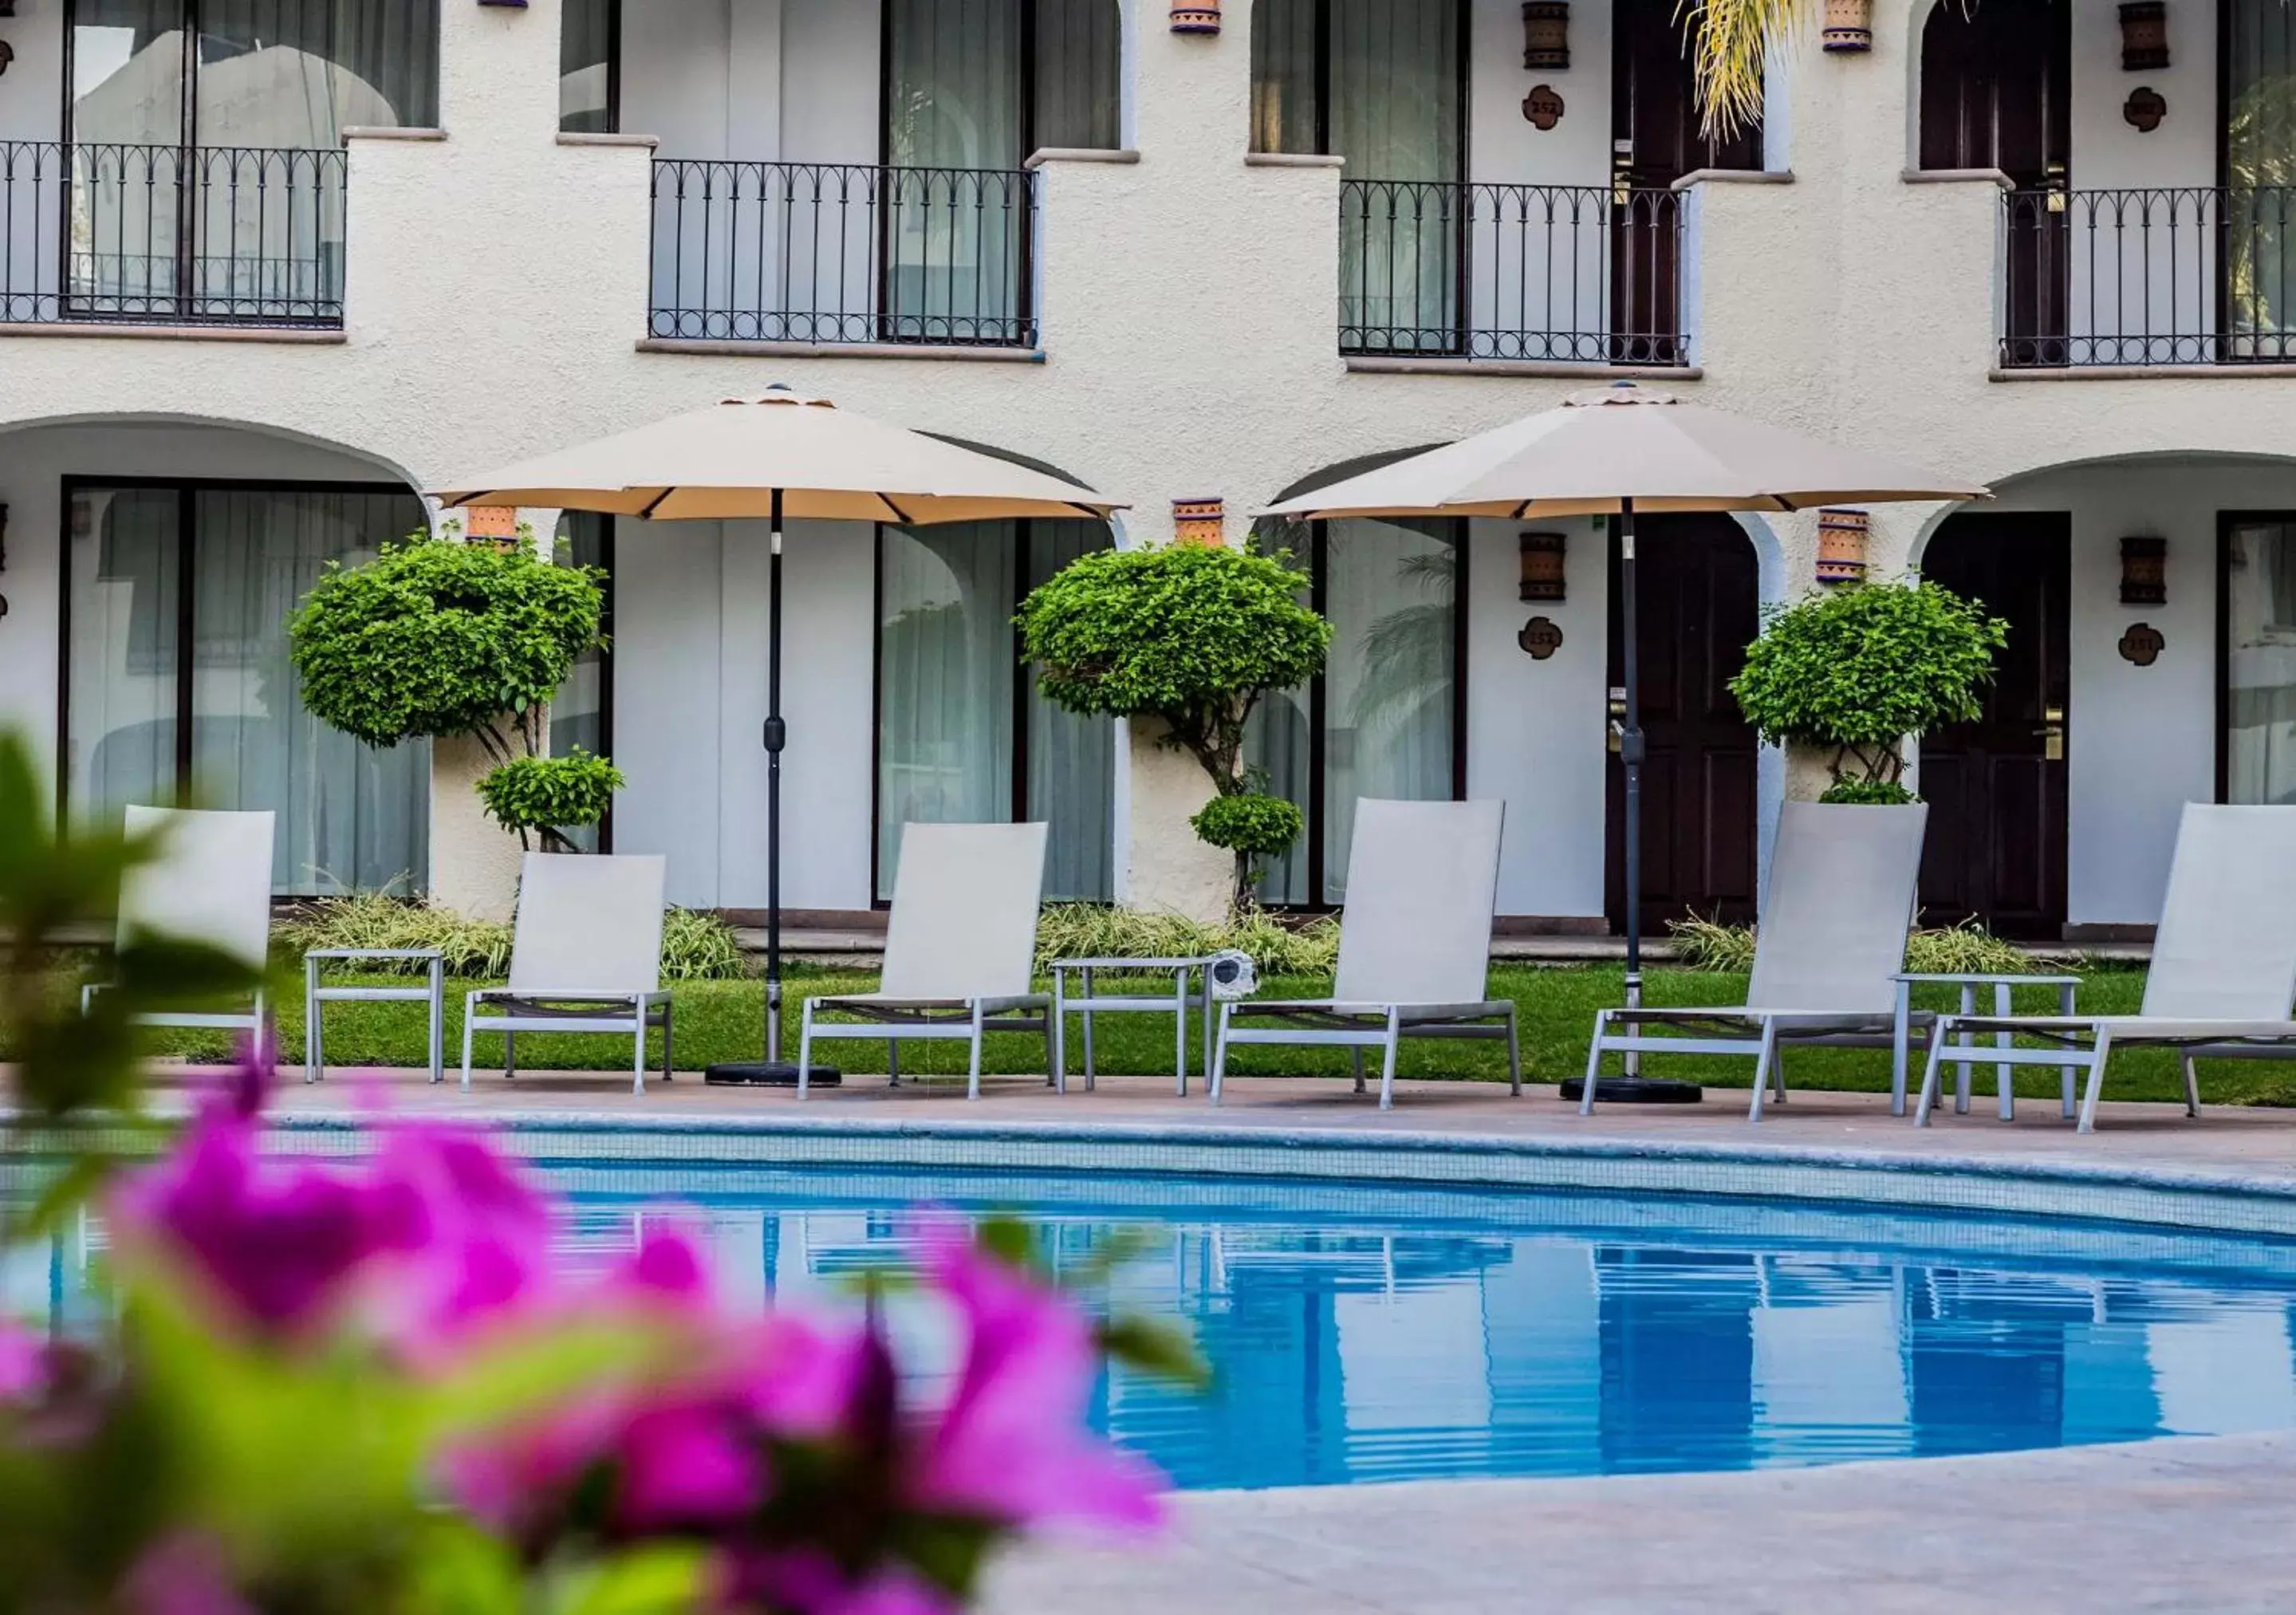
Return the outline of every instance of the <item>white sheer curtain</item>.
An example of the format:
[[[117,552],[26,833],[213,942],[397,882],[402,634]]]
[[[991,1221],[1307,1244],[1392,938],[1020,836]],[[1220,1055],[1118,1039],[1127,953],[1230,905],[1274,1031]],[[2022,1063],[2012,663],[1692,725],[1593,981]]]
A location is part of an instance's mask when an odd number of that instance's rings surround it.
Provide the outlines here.
[[[2229,192],[2226,200],[2226,299],[2234,337],[2247,340],[2238,357],[2279,357],[2296,319],[2296,19],[2283,0],[2226,0],[2225,18],[2225,160]]]
[[[589,651],[578,660],[572,673],[551,705],[550,749],[552,756],[565,756],[577,747],[594,756],[611,756],[611,649]],[[556,536],[562,564],[606,570],[610,575],[604,587],[604,633],[611,639],[613,517],[591,512],[567,512],[561,517]],[[603,851],[605,839],[599,825],[566,830],[567,838],[584,852]]]
[[[229,489],[198,494],[193,571],[193,793],[202,804],[226,808],[271,809],[280,814],[275,881],[283,895],[420,886],[427,866],[429,746],[418,743],[377,752],[324,726],[303,709],[285,628],[285,620],[333,560],[355,565],[423,524],[421,504],[408,494]]]
[[[1113,798],[1115,726],[1112,719],[1074,716],[1044,699],[1030,674],[1028,677],[1028,815],[1049,824],[1046,896],[1052,900],[1104,901],[1113,898]],[[1110,548],[1111,537],[1105,523],[1083,521],[1040,521],[1029,523],[1024,589],[1035,587],[1088,552]]]
[[[2296,803],[2296,524],[2271,523],[2236,526],[2230,535],[2226,566],[2229,592],[2227,633],[2227,795],[2233,803],[2279,805]]]
[[[1021,42],[1021,0],[890,0],[886,157],[893,170],[883,176],[887,263],[884,316],[888,340],[994,340],[1006,336],[1021,308],[1022,243],[1028,223],[1025,184],[1016,175],[1025,157]]]
[[[238,488],[78,489],[73,499],[72,611],[67,726],[73,810],[107,816],[127,805],[187,799],[210,808],[275,810],[280,816],[274,887],[281,895],[316,895],[349,889],[418,889],[427,866],[429,747],[420,742],[378,753],[325,726],[302,709],[284,622],[330,560],[357,562],[422,523],[421,503],[406,493]],[[187,698],[192,716],[187,775],[181,767],[176,714]],[[183,567],[189,559],[191,643],[181,640]]]
[[[74,812],[110,818],[129,804],[167,804],[177,794],[176,734],[181,500],[176,489],[76,489],[70,502],[70,642],[67,674],[67,792]]]
[[[1325,903],[1343,903],[1356,801],[1360,798],[1447,801],[1454,794],[1457,545],[1449,524],[1345,521],[1328,523],[1325,611],[1335,630],[1325,680],[1324,860]]]
[[[1016,524],[999,521],[911,529],[890,527],[881,529],[878,897],[889,900],[894,887],[902,828],[908,823],[1002,823],[1013,817],[1014,665],[1012,641]]]

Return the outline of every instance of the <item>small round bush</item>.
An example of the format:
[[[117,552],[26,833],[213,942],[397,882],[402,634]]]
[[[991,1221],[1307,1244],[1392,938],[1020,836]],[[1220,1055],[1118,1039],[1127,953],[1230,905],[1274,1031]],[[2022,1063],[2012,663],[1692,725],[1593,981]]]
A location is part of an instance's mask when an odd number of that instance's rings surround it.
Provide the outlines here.
[[[1800,742],[1828,750],[1836,785],[1897,786],[1906,765],[1902,742],[1979,716],[1996,654],[2006,643],[2007,624],[1934,583],[1912,578],[1816,593],[1771,615],[1730,691],[1751,722],[1768,743]],[[1827,799],[1892,802],[1909,799],[1899,794]]]
[[[1900,782],[1865,779],[1836,780],[1818,799],[1822,803],[1846,805],[1898,806],[1913,804],[1920,799]]]
[[[1226,849],[1256,862],[1277,857],[1289,851],[1305,832],[1304,816],[1299,806],[1286,799],[1259,793],[1244,792],[1215,798],[1190,821],[1200,838],[1209,844]]]
[[[554,697],[581,655],[601,644],[601,573],[547,563],[527,544],[505,550],[417,535],[359,567],[331,565],[287,625],[304,706],[322,721],[370,745],[389,749],[406,740],[473,735],[500,742],[495,726],[505,713],[529,722]]]
[[[497,767],[478,783],[477,790],[488,815],[508,830],[519,833],[541,832],[546,840],[555,840],[554,832],[597,824],[610,808],[613,793],[627,784],[624,775],[609,762],[577,748],[565,755],[547,758],[520,758]]]

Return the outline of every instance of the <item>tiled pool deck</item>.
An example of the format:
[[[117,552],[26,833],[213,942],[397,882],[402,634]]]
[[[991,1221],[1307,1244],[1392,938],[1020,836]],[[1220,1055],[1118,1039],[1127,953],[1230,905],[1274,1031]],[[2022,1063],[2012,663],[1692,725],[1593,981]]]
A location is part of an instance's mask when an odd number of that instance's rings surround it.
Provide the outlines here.
[[[1496,1615],[1523,1611],[1890,1615],[1897,1611],[2296,1611],[2296,1433],[1809,1470],[1186,1496],[1173,1538],[1144,1554],[1046,1549],[1010,1565],[996,1580],[988,1615],[1148,1615],[1184,1608],[1197,1615]],[[1745,1122],[1742,1092],[1718,1091],[1695,1109],[1607,1107],[1588,1119],[1542,1086],[1514,1101],[1498,1087],[1406,1082],[1389,1115],[1340,1079],[1237,1079],[1221,1110],[1173,1095],[1170,1079],[1103,1078],[1097,1093],[1054,1096],[1038,1080],[996,1079],[979,1105],[949,1083],[891,1090],[877,1077],[800,1103],[784,1092],[709,1089],[691,1078],[633,1096],[627,1074],[482,1076],[470,1094],[410,1075],[337,1072],[321,1087],[290,1082],[280,1098],[292,1124],[325,1137],[371,1096],[395,1109],[512,1126],[554,1151],[595,1137],[602,1153],[736,1148],[745,1160],[836,1160],[1175,1165],[1217,1148],[1259,1171],[1374,1176],[1390,1186],[1547,1180],[1865,1199],[1876,1186],[2006,1210],[2055,1206],[2201,1227],[2227,1225],[2296,1234],[2296,1111],[2213,1109],[2194,1122],[2178,1107],[2106,1103],[2095,1135],[2078,1136],[2048,1103],[2025,1102],[2014,1124],[1995,1120],[1982,1076],[1973,1113],[1916,1131],[1876,1095],[1800,1094],[1758,1127]],[[181,1089],[199,1074],[163,1072],[162,1088]]]

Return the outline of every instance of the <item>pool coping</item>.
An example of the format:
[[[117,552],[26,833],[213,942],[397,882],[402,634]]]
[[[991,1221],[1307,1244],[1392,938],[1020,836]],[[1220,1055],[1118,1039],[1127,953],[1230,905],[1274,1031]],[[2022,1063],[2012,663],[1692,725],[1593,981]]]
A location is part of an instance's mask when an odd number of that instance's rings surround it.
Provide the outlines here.
[[[1480,1133],[1132,1122],[977,1121],[940,1118],[637,1117],[605,1111],[500,1111],[461,1121],[505,1136],[537,1161],[658,1166],[887,1167],[1136,1176],[1185,1175],[1456,1189],[1570,1190],[1845,1203],[2100,1221],[2296,1238],[2296,1176],[2121,1161],[2080,1162],[1985,1155],[1608,1137],[1537,1138]],[[371,1117],[302,1112],[273,1117],[274,1140],[281,1149],[325,1156],[356,1156]],[[139,1135],[98,1124],[94,1130],[113,1147],[132,1147]]]

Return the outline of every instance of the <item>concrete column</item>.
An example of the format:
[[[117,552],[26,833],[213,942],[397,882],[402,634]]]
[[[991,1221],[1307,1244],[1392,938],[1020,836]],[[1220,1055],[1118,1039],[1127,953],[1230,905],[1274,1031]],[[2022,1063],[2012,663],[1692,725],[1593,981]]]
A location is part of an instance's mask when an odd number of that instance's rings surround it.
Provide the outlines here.
[[[1201,841],[1188,821],[1212,798],[1211,781],[1192,755],[1160,743],[1163,726],[1154,720],[1136,719],[1130,725],[1129,818],[1131,832],[1125,889],[1128,906],[1147,911],[1169,911],[1208,923],[1226,917],[1234,877],[1233,855]]]
[[[519,840],[488,818],[474,787],[494,765],[476,740],[458,739],[433,743],[430,831],[431,899],[441,906],[475,919],[507,922],[514,914],[522,849]]]

